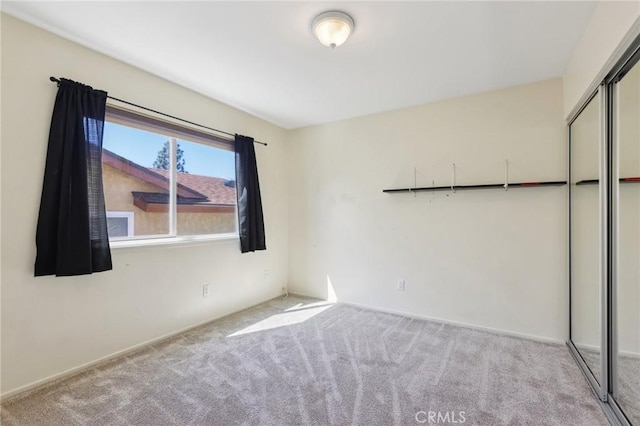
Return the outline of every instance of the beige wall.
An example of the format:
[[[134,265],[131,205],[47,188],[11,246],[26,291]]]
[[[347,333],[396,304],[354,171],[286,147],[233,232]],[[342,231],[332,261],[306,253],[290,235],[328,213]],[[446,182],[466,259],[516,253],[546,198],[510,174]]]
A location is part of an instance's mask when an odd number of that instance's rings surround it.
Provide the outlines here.
[[[640,15],[640,1],[600,1],[596,7],[588,25],[578,44],[574,50],[563,77],[564,109],[564,117],[568,116],[579,103],[594,81],[604,77],[601,73],[623,39],[631,35],[637,35],[640,28],[638,22]]]
[[[166,334],[239,310],[279,295],[287,280],[287,180],[281,171],[285,168],[285,131],[266,122],[3,14],[1,24],[2,61],[1,88],[2,154],[1,175],[2,259],[1,330],[2,394],[6,395],[40,381]],[[256,146],[266,225],[267,251],[241,255],[237,239],[184,246],[113,249],[114,271],[85,276],[62,278],[46,277],[34,278],[35,232],[45,163],[47,140],[56,88],[49,80],[50,75],[70,78],[109,91],[112,95],[174,115],[217,128],[249,135],[269,143],[268,147]],[[211,297],[202,298],[202,284],[210,284]]]
[[[452,163],[456,164],[458,184],[498,183],[504,182],[504,160],[510,159],[510,181],[566,180],[566,148],[561,79],[547,81],[293,131],[290,135],[289,258],[290,291],[324,297],[334,292],[339,300],[401,312],[558,341],[566,339],[568,312],[567,266],[566,187],[489,190],[385,194],[382,189],[413,186],[415,166],[418,186],[450,185]],[[406,279],[406,290],[402,293],[395,288],[397,279]]]
[[[160,191],[158,187],[135,178],[111,166],[103,164],[103,179],[105,191],[105,201],[107,211],[122,211],[134,213],[134,235],[165,235],[169,233],[169,218],[168,213],[152,212],[147,212],[134,205],[131,191],[152,192]],[[178,235],[189,235],[227,233],[233,233],[236,229],[236,212],[212,212],[202,213],[182,212],[178,211],[177,220]]]

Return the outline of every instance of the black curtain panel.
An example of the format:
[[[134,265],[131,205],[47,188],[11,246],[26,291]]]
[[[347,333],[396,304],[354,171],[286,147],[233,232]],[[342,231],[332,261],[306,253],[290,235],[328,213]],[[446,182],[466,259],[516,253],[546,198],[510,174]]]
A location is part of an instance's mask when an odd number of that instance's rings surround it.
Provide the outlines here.
[[[266,249],[263,213],[253,138],[235,134],[236,181],[239,233],[242,253]]]
[[[107,93],[67,79],[61,79],[52,115],[40,208],[36,235],[37,255],[35,265],[35,276],[51,275],[66,276],[89,274],[113,269],[108,239],[102,179],[102,169],[101,162],[103,133]]]

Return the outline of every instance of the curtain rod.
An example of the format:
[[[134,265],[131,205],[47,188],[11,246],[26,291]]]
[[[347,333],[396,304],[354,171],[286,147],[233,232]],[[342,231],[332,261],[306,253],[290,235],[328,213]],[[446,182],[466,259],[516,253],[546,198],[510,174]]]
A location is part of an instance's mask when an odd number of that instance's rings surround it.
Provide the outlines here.
[[[127,101],[111,96],[107,95],[107,98],[145,110],[151,112],[167,117],[186,123],[206,129],[210,130],[230,136],[234,137],[235,135],[231,133],[203,125],[190,121],[168,114]],[[60,81],[58,78],[51,76],[50,81],[58,84],[59,87]],[[254,139],[254,143],[260,144],[266,146],[269,144],[255,140]]]

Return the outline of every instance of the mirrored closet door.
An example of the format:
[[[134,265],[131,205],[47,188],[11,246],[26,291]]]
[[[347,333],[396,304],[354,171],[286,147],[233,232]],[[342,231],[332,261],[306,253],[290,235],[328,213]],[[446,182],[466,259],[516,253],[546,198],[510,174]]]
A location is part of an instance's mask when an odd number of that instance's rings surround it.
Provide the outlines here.
[[[589,370],[594,386],[600,387],[602,371],[602,335],[601,312],[602,297],[601,266],[601,220],[600,207],[602,181],[600,173],[602,158],[600,120],[601,93],[597,92],[570,125],[570,232],[571,313],[571,340],[582,360]]]
[[[640,426],[640,37],[638,37],[595,92],[573,116],[569,123],[569,217],[570,325],[568,346],[603,405],[604,410],[612,424]]]
[[[612,148],[613,157],[612,168],[613,181],[612,202],[613,241],[612,272],[612,307],[611,396],[616,403],[617,407],[631,424],[640,425],[640,63],[631,61],[613,80],[610,86],[613,113]]]

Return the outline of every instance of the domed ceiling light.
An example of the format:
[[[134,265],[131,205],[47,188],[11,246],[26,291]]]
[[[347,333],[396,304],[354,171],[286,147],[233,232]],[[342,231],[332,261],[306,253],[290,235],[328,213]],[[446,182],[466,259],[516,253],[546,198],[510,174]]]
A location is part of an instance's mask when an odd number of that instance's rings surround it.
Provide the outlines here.
[[[350,36],[354,29],[354,20],[346,13],[339,11],[328,11],[322,13],[315,17],[312,23],[312,30],[320,42],[325,46],[332,48],[342,45]]]

